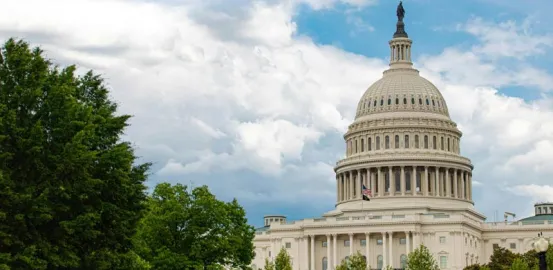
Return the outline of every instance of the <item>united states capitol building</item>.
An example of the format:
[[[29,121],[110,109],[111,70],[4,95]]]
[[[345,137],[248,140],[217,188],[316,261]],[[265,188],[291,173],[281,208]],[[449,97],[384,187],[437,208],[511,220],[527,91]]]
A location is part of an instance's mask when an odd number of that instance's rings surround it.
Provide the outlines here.
[[[507,219],[507,212],[505,222],[487,223],[485,217],[475,209],[472,194],[472,174],[473,166],[468,158],[460,155],[460,142],[462,134],[457,125],[450,117],[446,101],[438,89],[429,81],[419,75],[419,71],[413,68],[411,57],[411,42],[403,26],[403,6],[399,6],[397,30],[390,42],[390,69],[383,71],[383,77],[368,88],[359,101],[355,119],[344,136],[346,144],[346,157],[336,163],[336,204],[334,209],[317,218],[288,222],[284,216],[265,216],[264,227],[257,229],[254,241],[256,256],[252,264],[255,269],[264,267],[265,259],[273,260],[283,246],[291,256],[294,270],[330,270],[357,251],[363,254],[372,270],[387,267],[404,268],[408,254],[421,244],[429,248],[441,269],[462,269],[468,265],[487,262],[495,247],[502,247],[520,253],[530,250],[535,237],[541,231],[549,240],[553,235],[553,203],[535,204],[535,216],[519,220]],[[363,200],[362,186],[371,191],[370,201]]]

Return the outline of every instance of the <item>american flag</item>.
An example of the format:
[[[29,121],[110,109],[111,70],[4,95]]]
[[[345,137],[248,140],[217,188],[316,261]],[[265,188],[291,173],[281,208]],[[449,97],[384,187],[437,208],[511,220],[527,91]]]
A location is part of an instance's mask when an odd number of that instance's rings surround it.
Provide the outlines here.
[[[370,202],[370,197],[372,197],[372,194],[370,189],[366,188],[366,187],[364,184],[362,187],[362,191],[363,199],[365,200],[369,200]]]

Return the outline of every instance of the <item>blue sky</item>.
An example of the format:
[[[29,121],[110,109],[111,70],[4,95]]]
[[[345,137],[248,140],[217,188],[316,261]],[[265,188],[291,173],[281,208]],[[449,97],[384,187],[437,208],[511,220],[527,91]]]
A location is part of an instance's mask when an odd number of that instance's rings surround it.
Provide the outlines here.
[[[154,162],[148,184],[150,188],[163,181],[196,186],[206,184],[222,200],[237,198],[245,208],[251,225],[260,226],[265,214],[283,214],[292,220],[319,216],[334,207],[335,193],[333,166],[345,153],[344,132],[353,119],[359,98],[387,67],[388,41],[394,33],[396,0],[180,0],[154,1],[114,0],[104,1],[82,0],[64,1],[8,0],[0,12],[0,38],[19,37],[43,48],[48,56],[61,65],[77,64],[80,71],[93,69],[104,76],[122,113],[134,115],[124,138],[133,142],[142,161]],[[551,1],[485,0],[446,1],[436,0],[405,0],[406,29],[412,41],[415,67],[439,88],[447,101],[451,116],[463,133],[461,152],[474,163],[474,196],[477,209],[493,221],[495,211],[511,211],[522,217],[532,214],[534,201],[553,201],[552,175],[553,141],[553,35],[549,29],[553,18],[548,15]]]

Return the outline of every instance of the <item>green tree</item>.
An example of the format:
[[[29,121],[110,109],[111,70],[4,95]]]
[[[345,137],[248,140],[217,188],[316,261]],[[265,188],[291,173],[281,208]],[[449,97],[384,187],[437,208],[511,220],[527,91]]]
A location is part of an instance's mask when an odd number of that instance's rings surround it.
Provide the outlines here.
[[[247,224],[244,209],[234,200],[228,203],[217,200],[204,185],[189,192],[185,186],[179,184],[173,185],[162,183],[156,186],[148,203],[148,211],[141,221],[134,241],[136,252],[151,264],[153,269],[211,269],[225,266],[243,268],[250,264],[254,256],[253,240],[255,233],[253,228]]]
[[[494,248],[494,250],[490,258],[490,262],[486,265],[488,266],[492,269],[497,270],[506,270],[511,268],[511,266],[515,260],[515,259],[523,257],[519,254],[516,254],[507,249],[500,247],[496,247],[498,248]]]
[[[273,263],[266,258],[265,260],[265,264],[263,269],[266,270],[274,270],[275,268]]]
[[[281,249],[275,259],[274,266],[274,270],[292,270],[291,262],[291,258],[287,252],[286,249],[282,248]]]
[[[351,256],[349,256],[347,260],[342,260],[341,264],[335,269],[337,270],[363,270],[367,269],[367,264],[365,258],[358,250],[356,253]]]
[[[26,42],[9,39],[0,50],[0,268],[25,269],[119,269],[130,259],[131,240],[141,216],[146,196],[144,183],[149,164],[135,164],[136,158],[130,144],[119,140],[131,116],[125,115],[116,115],[117,105],[108,99],[108,91],[102,79],[90,71],[81,77],[76,75],[74,66],[59,68],[43,57],[43,52],[38,48],[31,49]]]
[[[409,254],[407,261],[407,269],[412,270],[438,270],[439,268],[434,257],[430,253],[427,247],[421,244],[419,247]]]
[[[513,263],[510,268],[510,270],[530,270],[530,269],[527,262],[523,259],[521,258],[518,258],[514,259]]]

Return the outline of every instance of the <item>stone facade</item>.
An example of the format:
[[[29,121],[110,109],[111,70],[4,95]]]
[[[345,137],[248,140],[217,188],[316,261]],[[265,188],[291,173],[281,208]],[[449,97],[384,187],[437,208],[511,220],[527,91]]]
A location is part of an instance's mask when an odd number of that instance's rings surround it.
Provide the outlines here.
[[[273,260],[281,247],[285,248],[293,259],[293,269],[298,270],[323,270],[332,269],[348,256],[358,251],[365,255],[371,268],[378,269],[388,266],[403,269],[406,257],[412,250],[422,244],[428,247],[442,269],[461,269],[470,264],[487,262],[495,245],[517,252],[528,252],[537,233],[542,231],[547,238],[553,236],[553,219],[536,219],[514,222],[486,223],[484,216],[476,211],[472,199],[472,165],[469,159],[460,155],[461,132],[450,118],[446,102],[438,89],[429,81],[421,77],[411,62],[411,40],[405,36],[390,40],[390,68],[383,73],[383,78],[373,84],[360,99],[355,119],[344,136],[346,144],[345,157],[336,163],[336,207],[319,218],[287,222],[283,216],[266,216],[265,227],[258,229],[254,242],[256,255],[252,267],[262,268],[266,259]],[[535,207],[538,214],[553,214],[553,204],[541,204]],[[363,200],[362,191],[363,185],[371,191],[370,201]]]

